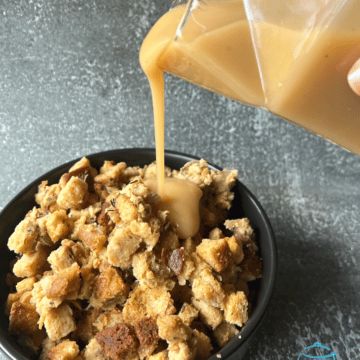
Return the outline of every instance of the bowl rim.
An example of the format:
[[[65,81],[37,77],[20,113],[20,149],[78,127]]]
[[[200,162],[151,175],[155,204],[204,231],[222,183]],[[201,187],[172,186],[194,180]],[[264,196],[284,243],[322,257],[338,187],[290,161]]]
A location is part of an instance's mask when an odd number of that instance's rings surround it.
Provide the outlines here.
[[[253,334],[263,320],[274,291],[278,262],[277,248],[275,240],[275,236],[269,220],[265,212],[260,203],[253,194],[240,180],[236,179],[236,186],[240,186],[254,204],[259,212],[263,220],[268,233],[270,250],[270,269],[266,287],[262,294],[262,296],[250,318],[252,322],[248,322],[240,329],[240,333],[232,339],[229,343],[219,350],[217,354],[213,355],[209,360],[216,360],[219,353],[222,359],[230,356],[236,352]],[[12,204],[19,198],[30,191],[35,185],[40,183],[61,169],[69,168],[83,157],[87,158],[91,161],[97,158],[106,156],[110,161],[112,156],[118,156],[124,153],[140,154],[145,153],[155,157],[155,148],[122,148],[103,151],[82,156],[62,164],[48,171],[34,180],[12,198],[4,208],[0,211],[0,218],[4,215]],[[28,360],[28,358],[24,357],[7,339],[0,335],[0,348],[11,360]],[[200,157],[176,151],[165,149],[165,164],[167,156],[182,161],[189,161],[200,160]],[[206,160],[210,168],[220,171],[224,169]]]

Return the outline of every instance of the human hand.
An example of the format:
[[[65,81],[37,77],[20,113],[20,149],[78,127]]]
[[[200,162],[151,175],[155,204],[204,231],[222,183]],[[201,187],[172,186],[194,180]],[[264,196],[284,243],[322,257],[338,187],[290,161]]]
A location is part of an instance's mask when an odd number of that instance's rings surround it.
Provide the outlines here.
[[[348,79],[348,82],[351,88],[356,94],[360,96],[360,59],[358,59],[349,71],[347,79]]]

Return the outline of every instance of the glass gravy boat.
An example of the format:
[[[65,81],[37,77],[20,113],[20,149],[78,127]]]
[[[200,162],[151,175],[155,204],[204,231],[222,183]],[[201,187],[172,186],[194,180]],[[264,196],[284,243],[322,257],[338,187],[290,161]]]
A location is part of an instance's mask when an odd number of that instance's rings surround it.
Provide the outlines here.
[[[355,153],[360,154],[360,98],[351,89],[347,81],[347,74],[360,55],[360,8],[358,0],[278,0],[274,1],[260,0],[190,0],[175,2],[170,10],[160,21],[178,24],[176,32],[162,54],[160,63],[163,70],[210,90],[249,105],[265,108],[271,112],[282,117]]]

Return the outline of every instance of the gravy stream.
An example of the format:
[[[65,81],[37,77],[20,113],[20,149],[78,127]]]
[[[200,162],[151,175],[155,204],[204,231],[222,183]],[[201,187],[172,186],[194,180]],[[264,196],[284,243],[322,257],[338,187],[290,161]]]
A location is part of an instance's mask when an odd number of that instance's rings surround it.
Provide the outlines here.
[[[171,23],[166,20],[160,19],[156,25],[147,36],[142,45],[140,53],[140,63],[149,81],[151,89],[153,104],[156,150],[157,179],[148,179],[145,184],[160,196],[162,200],[159,206],[160,210],[168,210],[170,220],[177,232],[178,236],[182,239],[194,236],[198,232],[200,224],[199,207],[199,203],[202,193],[198,185],[188,180],[173,178],[166,178],[164,166],[164,72],[160,64],[160,57],[170,40],[174,35],[178,24],[183,13],[183,8],[177,8],[171,12],[172,16]]]

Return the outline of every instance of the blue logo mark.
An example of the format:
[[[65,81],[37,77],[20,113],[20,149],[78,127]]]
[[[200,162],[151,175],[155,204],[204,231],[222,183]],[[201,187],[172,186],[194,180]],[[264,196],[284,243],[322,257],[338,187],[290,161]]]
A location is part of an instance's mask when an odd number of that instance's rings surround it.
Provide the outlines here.
[[[318,356],[309,355],[304,352],[308,351],[310,349],[321,349],[322,352],[325,352],[324,349],[328,351],[332,351],[327,347],[318,342],[315,342],[313,345],[308,347],[304,349],[302,353],[300,353],[298,359],[296,360],[315,359],[321,359],[336,360],[336,352],[331,352],[331,353]]]

